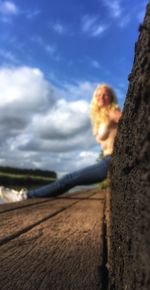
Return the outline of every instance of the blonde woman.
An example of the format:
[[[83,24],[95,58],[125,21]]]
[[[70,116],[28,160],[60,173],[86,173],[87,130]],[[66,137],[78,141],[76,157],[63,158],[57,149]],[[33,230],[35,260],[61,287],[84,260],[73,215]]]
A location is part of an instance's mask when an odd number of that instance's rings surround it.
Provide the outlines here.
[[[30,198],[47,197],[55,196],[61,194],[74,187],[80,185],[88,185],[96,183],[104,180],[107,176],[110,161],[113,150],[113,146],[115,137],[117,132],[117,127],[119,120],[121,116],[121,112],[119,107],[117,103],[117,99],[115,94],[112,88],[106,84],[100,84],[96,89],[92,97],[90,115],[93,128],[93,133],[95,136],[97,143],[101,145],[103,155],[103,159],[95,164],[78,171],[68,174],[62,178],[52,183],[34,190],[27,192],[23,190],[19,192],[2,187],[1,186],[0,193],[1,197],[8,202],[13,202],[23,200]]]
[[[90,114],[93,127],[93,133],[95,136],[97,142],[101,145],[103,156],[109,156],[112,154],[114,141],[117,131],[117,127],[119,120],[121,116],[121,112],[119,107],[117,103],[117,98],[115,93],[112,88],[105,84],[102,84],[97,87],[93,95],[92,101],[91,104],[91,110]]]

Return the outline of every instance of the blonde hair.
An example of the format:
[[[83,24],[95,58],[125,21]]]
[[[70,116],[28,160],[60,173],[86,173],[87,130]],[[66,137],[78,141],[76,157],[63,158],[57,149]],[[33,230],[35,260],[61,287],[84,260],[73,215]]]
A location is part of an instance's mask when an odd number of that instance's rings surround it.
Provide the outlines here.
[[[117,103],[117,97],[114,91],[109,85],[105,84],[99,84],[93,94],[90,109],[90,115],[91,121],[93,128],[93,134],[95,135],[97,134],[100,123],[107,123],[109,119],[109,111],[117,108],[118,109],[119,107]],[[96,96],[97,95],[97,91],[102,88],[106,88],[109,91],[111,96],[111,100],[109,106],[103,108],[99,108]]]

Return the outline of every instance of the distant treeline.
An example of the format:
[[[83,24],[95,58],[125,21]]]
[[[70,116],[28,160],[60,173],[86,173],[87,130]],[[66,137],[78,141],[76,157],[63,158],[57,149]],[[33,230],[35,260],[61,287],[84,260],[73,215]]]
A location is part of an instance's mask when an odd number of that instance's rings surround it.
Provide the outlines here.
[[[57,174],[53,171],[44,170],[36,169],[23,169],[8,167],[2,167],[1,165],[0,170],[0,185],[6,186],[9,187],[23,187],[32,188],[38,186],[44,185],[54,181],[57,177]]]
[[[56,172],[47,170],[33,169],[23,169],[11,167],[8,167],[0,166],[0,172],[12,174],[25,175],[42,176],[46,177],[50,177],[57,178],[57,176]]]

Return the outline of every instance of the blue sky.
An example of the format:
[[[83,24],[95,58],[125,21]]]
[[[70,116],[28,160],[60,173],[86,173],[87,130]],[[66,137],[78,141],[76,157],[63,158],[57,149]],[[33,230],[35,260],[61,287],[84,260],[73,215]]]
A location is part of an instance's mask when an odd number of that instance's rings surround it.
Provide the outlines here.
[[[117,93],[119,104],[123,108],[128,82],[127,77],[131,70],[134,57],[134,46],[138,36],[138,28],[143,19],[147,1],[143,0],[98,0],[50,1],[46,0],[30,1],[0,1],[0,90],[1,94],[0,117],[1,121],[0,164],[4,165],[31,168],[54,169],[59,174],[63,174],[69,171],[73,171],[90,164],[94,163],[100,150],[92,135],[89,117],[89,106],[92,93],[98,83],[104,82],[113,86]]]

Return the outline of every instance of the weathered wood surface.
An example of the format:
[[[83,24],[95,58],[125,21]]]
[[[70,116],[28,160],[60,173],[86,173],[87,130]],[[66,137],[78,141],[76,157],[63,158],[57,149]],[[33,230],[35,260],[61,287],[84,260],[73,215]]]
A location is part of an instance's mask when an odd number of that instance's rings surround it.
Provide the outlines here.
[[[102,236],[104,209],[104,191],[98,192],[98,188],[89,191],[70,194],[66,194],[56,198],[42,199],[35,199],[17,203],[1,205],[0,208],[0,289],[5,290],[14,289],[18,290],[35,289],[65,290],[69,289],[78,290],[93,290],[102,289],[101,274],[99,270],[102,265],[103,241]]]

